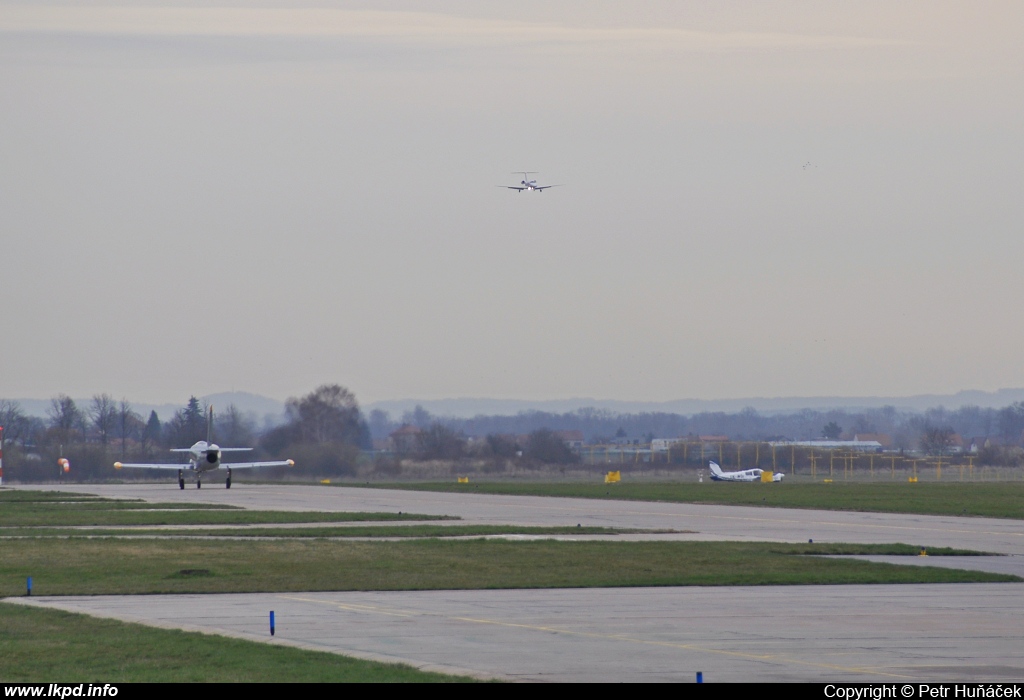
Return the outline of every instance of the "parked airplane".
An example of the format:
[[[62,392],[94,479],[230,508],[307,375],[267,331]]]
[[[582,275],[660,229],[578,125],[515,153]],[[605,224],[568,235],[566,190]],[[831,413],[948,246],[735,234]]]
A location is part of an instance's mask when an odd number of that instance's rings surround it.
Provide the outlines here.
[[[558,185],[553,185],[541,186],[537,185],[537,181],[528,179],[528,174],[536,174],[536,171],[516,171],[516,173],[521,173],[523,176],[523,180],[521,181],[519,186],[498,186],[509,189],[513,189],[519,192],[526,190],[529,191],[536,191],[540,192],[544,190]]]
[[[715,481],[750,482],[761,481],[763,469],[755,468],[741,471],[723,472],[718,464],[712,461],[709,464],[711,472],[710,478]],[[781,473],[774,473],[772,479],[775,482],[781,482],[785,475]]]
[[[226,488],[231,489],[231,469],[242,469],[278,466],[294,466],[294,460],[239,463],[221,463],[221,454],[228,452],[241,452],[250,451],[254,448],[225,448],[212,443],[213,407],[211,406],[208,413],[208,435],[206,441],[198,441],[189,448],[176,448],[169,451],[177,453],[188,453],[189,465],[169,464],[114,463],[115,469],[130,468],[139,468],[177,470],[179,489],[185,489],[185,472],[194,472],[197,484],[197,488],[201,488],[201,477],[204,472],[216,470],[222,467],[227,468]]]

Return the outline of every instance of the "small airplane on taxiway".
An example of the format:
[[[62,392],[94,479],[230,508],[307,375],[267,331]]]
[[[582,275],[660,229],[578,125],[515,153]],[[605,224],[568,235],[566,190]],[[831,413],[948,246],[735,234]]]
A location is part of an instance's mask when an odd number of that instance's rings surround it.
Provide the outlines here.
[[[134,468],[177,470],[179,489],[185,489],[185,473],[190,472],[195,474],[197,488],[201,488],[201,477],[203,473],[216,470],[222,467],[226,468],[226,488],[231,489],[231,469],[242,469],[279,466],[294,466],[294,460],[236,463],[221,463],[221,454],[228,452],[243,452],[250,451],[254,448],[234,448],[220,447],[212,442],[213,409],[211,405],[208,411],[208,432],[206,441],[198,441],[189,448],[176,448],[169,451],[176,453],[188,453],[189,464],[158,464],[124,463],[118,462],[114,464],[115,469]]]
[[[752,482],[761,481],[763,469],[755,468],[741,471],[723,472],[718,464],[712,461],[708,464],[711,472],[710,477],[713,481]],[[781,482],[785,475],[781,473],[774,473],[772,476],[772,481],[777,482]]]
[[[514,171],[514,174],[523,174],[523,179],[518,186],[497,186],[515,190],[519,192],[525,191],[534,191],[541,192],[546,189],[560,185],[549,185],[541,186],[537,184],[537,180],[532,180],[527,177],[531,174],[537,174],[536,171]]]

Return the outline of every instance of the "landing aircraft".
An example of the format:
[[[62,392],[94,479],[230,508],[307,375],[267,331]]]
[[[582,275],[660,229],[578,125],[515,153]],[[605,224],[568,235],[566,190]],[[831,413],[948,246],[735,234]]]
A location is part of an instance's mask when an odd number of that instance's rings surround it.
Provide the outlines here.
[[[536,174],[536,171],[516,171],[512,174],[523,174],[523,179],[518,186],[500,186],[509,189],[513,189],[519,192],[526,190],[527,191],[536,191],[541,192],[546,189],[559,185],[538,186],[537,181],[528,179],[528,174]]]
[[[231,469],[242,469],[278,466],[294,466],[294,460],[239,463],[221,463],[221,454],[228,452],[243,452],[250,451],[254,448],[225,448],[212,443],[213,407],[208,410],[208,435],[206,441],[198,441],[189,448],[177,448],[169,450],[174,453],[188,453],[189,465],[169,464],[114,463],[115,469],[130,468],[139,468],[177,470],[179,489],[185,489],[185,472],[191,472],[195,474],[197,488],[201,488],[201,477],[203,473],[224,467],[227,471],[226,480],[226,488],[231,489]]]
[[[760,481],[763,469],[755,468],[741,471],[723,472],[718,464],[712,461],[709,464],[711,473],[710,478],[714,481],[747,482],[753,482]],[[785,475],[781,473],[774,473],[772,480],[775,482],[781,482]]]

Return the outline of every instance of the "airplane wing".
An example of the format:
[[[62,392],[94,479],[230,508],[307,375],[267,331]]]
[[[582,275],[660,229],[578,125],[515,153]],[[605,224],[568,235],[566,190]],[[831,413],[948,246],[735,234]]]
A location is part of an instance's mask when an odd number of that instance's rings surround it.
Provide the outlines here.
[[[251,451],[255,448],[250,447],[248,448],[230,448],[220,447],[219,450],[221,453],[230,452],[246,452]]]
[[[115,462],[114,465],[115,469],[128,468],[144,468],[155,469],[178,470],[188,469],[191,465],[187,464],[154,464],[132,463],[127,463]]]
[[[229,463],[221,462],[221,467],[233,469],[240,469],[264,467],[279,466],[294,466],[294,460],[286,460],[284,461],[272,461],[260,462],[238,463]]]
[[[512,190],[522,191],[526,189],[525,187],[507,186],[498,186],[500,187],[504,187],[508,189],[514,189]]]
[[[535,190],[541,191],[552,187],[560,186],[562,185],[550,185],[546,186],[542,186],[534,187]]]

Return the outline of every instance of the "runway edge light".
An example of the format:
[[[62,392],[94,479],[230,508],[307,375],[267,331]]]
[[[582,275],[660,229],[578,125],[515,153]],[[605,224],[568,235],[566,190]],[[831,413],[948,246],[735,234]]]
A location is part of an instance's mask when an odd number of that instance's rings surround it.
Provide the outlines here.
[[[270,632],[271,636],[275,636],[275,613],[273,610],[269,612],[269,620]]]

